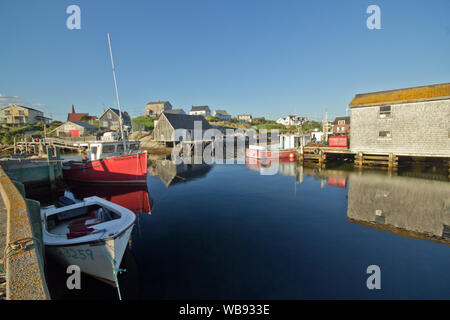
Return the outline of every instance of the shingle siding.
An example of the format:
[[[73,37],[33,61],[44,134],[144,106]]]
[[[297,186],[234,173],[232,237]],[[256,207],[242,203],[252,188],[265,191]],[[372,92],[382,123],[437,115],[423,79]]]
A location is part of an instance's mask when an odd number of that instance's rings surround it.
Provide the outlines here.
[[[437,101],[408,103],[391,105],[391,118],[380,118],[379,113],[380,107],[375,106],[351,108],[351,122],[350,145],[351,150],[356,152],[393,153],[400,155],[441,155],[450,156],[450,140],[449,136],[450,124],[450,99]],[[387,131],[391,132],[391,138],[383,138],[379,137],[379,131]]]

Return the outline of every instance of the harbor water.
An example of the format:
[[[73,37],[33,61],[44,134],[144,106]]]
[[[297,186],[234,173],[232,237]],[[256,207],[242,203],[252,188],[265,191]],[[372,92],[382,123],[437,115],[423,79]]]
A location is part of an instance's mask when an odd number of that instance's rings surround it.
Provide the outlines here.
[[[343,166],[325,169],[304,167],[294,162],[281,162],[276,174],[266,176],[267,165],[257,162],[223,165],[176,165],[168,160],[157,160],[150,163],[147,187],[115,186],[68,185],[65,195],[79,199],[87,196],[96,195],[128,207],[138,215],[127,253],[122,265],[127,271],[119,276],[122,297],[133,299],[450,299],[450,185],[446,168],[400,168],[398,173],[390,173],[385,170],[357,170]],[[69,290],[65,288],[66,270],[48,261],[47,266],[49,285],[53,299],[90,299],[94,298],[117,299],[116,289],[84,274],[81,290]],[[381,288],[373,291],[368,288],[368,266],[379,266]]]

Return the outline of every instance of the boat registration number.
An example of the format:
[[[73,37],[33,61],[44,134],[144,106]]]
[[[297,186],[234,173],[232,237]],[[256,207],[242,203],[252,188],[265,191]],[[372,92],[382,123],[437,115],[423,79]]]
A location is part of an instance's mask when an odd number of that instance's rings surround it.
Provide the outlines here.
[[[67,258],[77,259],[81,260],[85,260],[89,259],[90,260],[94,260],[94,258],[93,253],[91,249],[80,249],[74,250],[76,249],[68,248],[64,247],[59,249],[59,253]]]

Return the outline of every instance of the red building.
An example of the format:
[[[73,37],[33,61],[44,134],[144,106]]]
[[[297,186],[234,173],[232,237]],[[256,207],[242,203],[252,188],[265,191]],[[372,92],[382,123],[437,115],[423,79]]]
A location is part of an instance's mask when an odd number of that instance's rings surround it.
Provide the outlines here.
[[[350,117],[336,117],[334,122],[333,123],[333,134],[336,135],[349,135],[350,133]]]
[[[75,113],[74,106],[75,105],[72,105],[72,113],[69,113],[68,116],[67,121],[74,122],[80,122],[83,117],[85,116],[89,118],[89,120],[95,120],[96,118],[96,116],[89,116],[89,114],[87,113]]]

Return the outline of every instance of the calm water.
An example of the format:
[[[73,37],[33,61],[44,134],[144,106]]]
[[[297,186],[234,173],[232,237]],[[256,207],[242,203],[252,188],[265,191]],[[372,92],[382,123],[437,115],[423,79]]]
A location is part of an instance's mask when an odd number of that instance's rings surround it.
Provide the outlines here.
[[[152,161],[147,188],[115,187],[70,186],[70,193],[78,198],[96,194],[128,207],[137,213],[137,222],[132,235],[132,243],[126,259],[127,271],[120,279],[124,297],[148,299],[331,299],[339,298],[380,299],[450,298],[450,186],[445,169],[441,172],[429,169],[427,173],[407,170],[391,176],[385,172],[303,168],[293,163],[281,163],[279,173],[275,175],[261,175],[267,168],[257,163],[236,165],[186,165],[176,166],[169,161]],[[54,288],[56,297],[116,298],[115,291],[107,286],[85,280],[82,292],[77,295]],[[371,265],[378,265],[381,269],[381,290],[368,290],[366,268]],[[51,282],[55,284],[65,270],[52,269]]]

